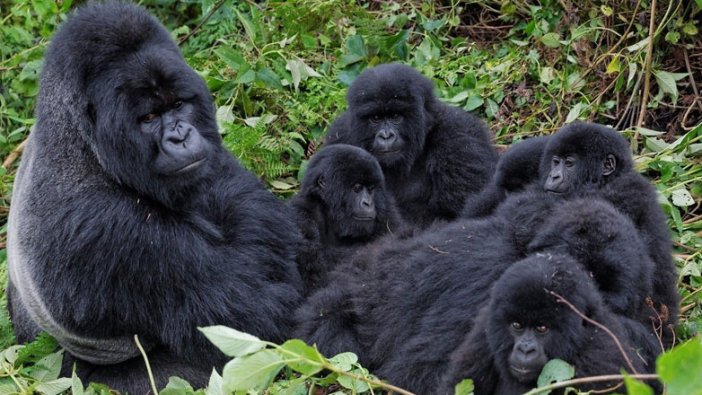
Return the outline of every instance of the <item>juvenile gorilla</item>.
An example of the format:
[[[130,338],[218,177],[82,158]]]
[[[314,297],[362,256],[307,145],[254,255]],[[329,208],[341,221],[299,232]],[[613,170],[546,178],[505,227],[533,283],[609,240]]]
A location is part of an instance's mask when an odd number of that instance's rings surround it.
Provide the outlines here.
[[[442,390],[429,392],[447,395],[453,394],[455,385],[465,378],[473,378],[476,395],[518,395],[536,387],[537,379],[543,367],[549,360],[557,358],[573,364],[577,377],[610,374],[619,374],[622,369],[632,373],[642,372],[644,368],[616,315],[610,312],[588,275],[577,262],[567,255],[535,254],[510,267],[493,286],[489,303],[480,313],[472,330],[451,357]],[[620,342],[631,363],[631,368],[611,337],[601,329],[587,321],[558,299],[556,295],[564,298],[583,314],[611,330]],[[611,381],[580,385],[580,390],[609,390],[618,383]]]
[[[519,192],[523,190],[533,183],[538,182],[540,161],[548,141],[548,136],[541,136],[527,139],[511,146],[499,159],[495,173],[485,188],[477,194],[467,197],[462,216],[466,218],[476,218],[488,216],[493,214],[498,205],[506,199],[507,195]]]
[[[150,390],[145,367],[133,340],[135,333],[146,347],[159,386],[164,386],[169,375],[179,375],[195,386],[205,386],[212,368],[226,359],[196,328],[221,323],[279,343],[290,336],[290,312],[301,300],[302,283],[294,259],[301,239],[288,208],[271,194],[224,149],[217,133],[213,102],[203,80],[187,65],[168,32],[143,9],[124,3],[93,3],[76,10],[55,34],[45,56],[36,112],[37,126],[30,135],[15,182],[8,230],[9,303],[18,341],[26,342],[45,329],[70,353],[66,366],[76,359],[79,376],[85,381],[103,382],[118,390],[142,395]]]
[[[322,285],[327,272],[343,260],[348,258],[356,249],[386,234],[402,231],[403,225],[393,199],[386,193],[383,174],[379,164],[371,154],[360,148],[344,144],[337,144],[326,147],[314,155],[310,161],[299,193],[290,201],[306,242],[300,255],[300,271],[308,292]]]
[[[623,213],[629,217],[636,227],[648,254],[654,263],[652,300],[656,309],[660,312],[664,321],[662,331],[665,342],[669,347],[674,337],[671,329],[677,322],[679,299],[676,286],[677,272],[672,259],[672,242],[663,211],[658,203],[656,190],[647,180],[633,169],[633,162],[627,141],[614,130],[598,124],[575,123],[564,127],[550,138],[541,160],[540,175],[544,190],[550,194],[567,199],[580,196],[595,196],[606,200]]]
[[[437,219],[452,220],[460,214],[467,196],[476,193],[484,187],[494,172],[497,155],[491,143],[491,135],[483,121],[462,110],[443,103],[435,97],[433,83],[410,67],[399,64],[385,64],[366,70],[354,81],[347,93],[348,109],[331,125],[325,144],[344,143],[362,147],[375,156],[383,169],[387,186],[396,199],[402,215],[410,223],[424,228]]]

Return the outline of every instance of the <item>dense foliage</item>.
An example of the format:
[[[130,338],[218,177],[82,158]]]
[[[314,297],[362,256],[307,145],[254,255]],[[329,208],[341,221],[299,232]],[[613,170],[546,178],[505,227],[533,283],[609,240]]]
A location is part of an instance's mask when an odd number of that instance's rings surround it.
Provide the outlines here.
[[[328,125],[345,107],[345,87],[366,67],[390,61],[408,63],[436,82],[440,98],[485,118],[496,135],[496,144],[507,145],[527,135],[548,134],[576,118],[609,124],[629,136],[639,170],[655,182],[674,237],[683,315],[677,337],[682,344],[702,329],[702,168],[699,157],[702,150],[702,40],[702,0],[583,0],[514,0],[357,2],[345,0],[303,0],[280,2],[205,0],[178,1],[141,1],[169,27],[191,66],[205,78],[218,106],[217,116],[226,146],[282,197],[295,193],[309,156],[315,152]],[[74,5],[72,1],[35,1],[0,0],[0,157],[0,280],[5,280],[5,230],[13,179],[23,142],[33,125],[33,111],[43,51],[53,32]],[[73,387],[73,393],[83,393],[82,383],[67,378],[53,389],[40,386],[57,378],[55,344],[45,337],[27,347],[16,346],[5,308],[0,315],[0,391],[55,393]],[[678,353],[663,357],[658,370],[672,395],[701,393],[698,373],[675,377],[675,365],[688,358],[702,360],[702,351],[695,339]],[[319,365],[368,376],[349,356],[326,360],[299,343],[232,355],[248,359],[250,354],[282,359],[281,349],[301,353]],[[304,377],[319,370],[282,363],[285,378],[273,393],[307,393]],[[364,392],[374,384],[339,372],[314,382],[330,391]],[[166,394],[194,393],[176,380]],[[629,393],[646,394],[646,390],[627,382]],[[106,388],[94,387],[88,391],[106,393]],[[684,368],[702,370],[698,363]]]

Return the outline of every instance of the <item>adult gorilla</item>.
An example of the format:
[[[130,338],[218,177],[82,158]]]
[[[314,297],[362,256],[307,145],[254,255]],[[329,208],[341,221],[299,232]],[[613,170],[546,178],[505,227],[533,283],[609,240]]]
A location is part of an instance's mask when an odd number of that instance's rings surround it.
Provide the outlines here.
[[[199,387],[205,385],[212,367],[226,360],[198,331],[197,327],[222,323],[276,342],[289,337],[290,312],[300,302],[302,283],[295,265],[295,252],[300,242],[290,212],[222,147],[216,127],[212,100],[204,82],[185,62],[166,30],[143,9],[124,3],[91,4],[75,11],[55,35],[46,53],[36,113],[38,123],[29,138],[15,182],[9,222],[9,302],[18,340],[25,343],[42,330],[49,332],[78,362],[78,373],[84,380],[101,381],[123,392],[146,393],[149,389],[146,372],[132,337],[136,334],[147,347],[159,386],[163,386],[170,375],[180,375]]]
[[[404,218],[411,223],[425,228],[438,218],[449,220],[456,218],[463,208],[466,197],[481,190],[492,176],[498,156],[491,143],[491,135],[483,121],[460,109],[444,104],[435,97],[432,82],[410,67],[399,64],[385,64],[364,71],[352,84],[347,93],[348,109],[331,125],[325,144],[344,143],[359,146],[372,153],[382,166],[388,188],[392,191]]]
[[[644,367],[617,316],[608,309],[588,274],[570,256],[557,254],[535,254],[509,267],[491,289],[491,299],[479,315],[474,328],[452,355],[442,389],[433,393],[448,395],[454,394],[454,386],[463,378],[473,378],[476,395],[519,395],[537,386],[537,379],[544,365],[553,358],[565,360],[574,366],[577,377],[611,374],[619,374],[623,368],[630,373],[644,372]],[[616,381],[584,383],[578,389],[610,393],[617,388]],[[625,356],[618,349],[615,340],[602,330],[582,317],[559,299],[564,298],[588,318],[608,328],[619,340]]]
[[[376,159],[369,153],[361,148],[344,144],[336,144],[324,148],[311,158],[299,193],[290,200],[305,240],[299,259],[299,269],[305,283],[306,293],[324,284],[326,274],[340,262],[344,261],[359,248],[389,233],[409,232],[401,219],[393,198],[386,192],[383,173]]]

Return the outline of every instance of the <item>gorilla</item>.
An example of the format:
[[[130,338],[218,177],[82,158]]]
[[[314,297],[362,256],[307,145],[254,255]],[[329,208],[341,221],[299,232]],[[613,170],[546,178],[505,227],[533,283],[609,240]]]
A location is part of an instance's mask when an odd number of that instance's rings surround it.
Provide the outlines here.
[[[479,311],[488,302],[490,289],[500,276],[516,262],[535,253],[572,254],[577,257],[577,263],[592,274],[601,292],[612,299],[604,303],[625,315],[636,346],[644,349],[646,357],[661,353],[649,325],[637,320],[647,297],[653,292],[653,264],[644,252],[643,245],[632,222],[606,201],[594,199],[565,200],[542,191],[527,191],[508,197],[494,216],[478,219],[467,219],[432,228],[410,239],[402,240],[385,240],[357,254],[350,265],[343,265],[330,274],[328,285],[311,295],[297,313],[297,336],[316,344],[322,352],[331,355],[343,351],[352,351],[358,354],[364,365],[389,382],[417,393],[434,393],[439,383],[439,373],[446,370],[450,353],[455,350],[472,327]],[[551,218],[544,218],[543,212],[556,212]]]
[[[573,123],[562,128],[549,139],[540,164],[540,178],[543,182],[543,188],[547,193],[567,199],[579,196],[591,196],[605,199],[631,219],[638,231],[646,251],[654,263],[652,300],[655,308],[663,317],[662,328],[664,340],[667,346],[671,346],[674,338],[671,328],[676,325],[679,308],[679,297],[676,286],[677,271],[672,259],[672,241],[665,217],[657,199],[657,192],[650,182],[633,169],[633,161],[627,140],[612,129],[602,125],[586,123]]]
[[[427,392],[452,395],[456,384],[465,378],[473,378],[476,395],[498,394],[503,395],[522,394],[535,387],[542,368],[549,360],[557,358],[574,365],[576,377],[610,374],[619,374],[623,369],[631,373],[642,372],[644,368],[616,315],[609,310],[589,276],[575,260],[568,255],[536,253],[510,266],[491,289],[489,302],[478,315],[475,325],[451,356],[441,390]],[[618,350],[614,341],[606,332],[584,319],[554,295],[561,296],[589,318],[603,325],[613,332],[620,342],[632,367]],[[612,392],[617,383],[610,381],[584,384],[579,389]]]
[[[507,195],[521,191],[531,184],[538,181],[540,160],[548,141],[548,135],[525,139],[513,145],[500,157],[494,174],[487,186],[478,194],[470,196],[467,199],[461,216],[467,218],[477,218],[491,215],[499,204],[504,201]]]
[[[385,190],[383,173],[376,159],[369,153],[361,148],[344,144],[336,144],[324,148],[311,158],[299,193],[290,200],[290,204],[294,210],[306,243],[300,254],[299,268],[308,292],[323,284],[325,275],[339,262],[347,258],[356,249],[388,233],[401,232],[404,226],[393,199]]]
[[[8,232],[9,304],[18,340],[25,343],[42,330],[52,335],[71,356],[64,361],[68,369],[76,362],[78,375],[85,381],[101,381],[117,390],[138,394],[150,391],[146,370],[133,338],[138,335],[149,356],[159,386],[164,386],[169,375],[179,375],[195,386],[205,386],[213,366],[223,364],[227,359],[196,328],[216,324],[227,325],[277,343],[290,337],[292,326],[291,312],[301,302],[302,282],[294,260],[302,239],[295,226],[292,211],[270,193],[223,148],[217,129],[213,101],[204,82],[186,63],[169,34],[158,21],[136,5],[114,2],[89,4],[74,11],[55,34],[45,56],[36,111],[37,123],[29,138],[14,185]]]
[[[486,185],[494,171],[498,156],[491,143],[491,135],[483,121],[458,108],[444,104],[434,96],[434,84],[411,67],[399,64],[384,64],[365,70],[350,87],[347,94],[348,108],[330,127],[324,144],[346,143],[364,148],[377,158],[383,170],[388,189],[392,192],[400,208],[403,218],[412,224],[424,228],[431,224],[435,219],[452,220],[460,214],[467,196],[476,193]]]

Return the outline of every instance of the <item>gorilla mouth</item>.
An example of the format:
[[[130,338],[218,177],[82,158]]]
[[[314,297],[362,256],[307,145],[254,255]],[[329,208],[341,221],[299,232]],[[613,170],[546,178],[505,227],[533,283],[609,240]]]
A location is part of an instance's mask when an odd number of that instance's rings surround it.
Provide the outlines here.
[[[529,368],[510,365],[510,369],[514,377],[520,382],[531,381],[534,375],[535,371]]]
[[[362,221],[371,221],[375,219],[375,217],[369,216],[353,216],[354,221],[355,220]]]
[[[386,155],[393,154],[400,152],[400,149],[396,149],[394,150],[376,150],[375,153]]]
[[[208,158],[202,158],[188,164],[182,167],[175,171],[175,174],[181,174],[197,168],[201,166],[207,159]]]

